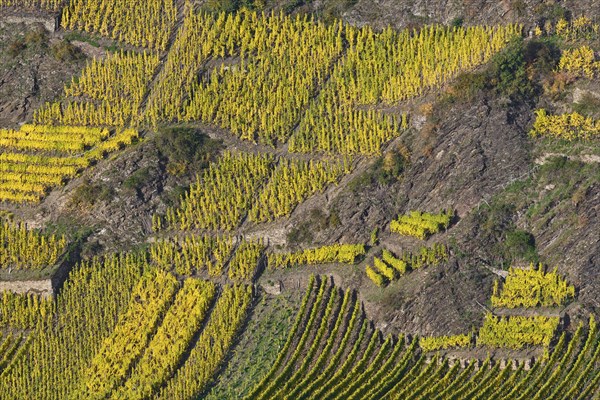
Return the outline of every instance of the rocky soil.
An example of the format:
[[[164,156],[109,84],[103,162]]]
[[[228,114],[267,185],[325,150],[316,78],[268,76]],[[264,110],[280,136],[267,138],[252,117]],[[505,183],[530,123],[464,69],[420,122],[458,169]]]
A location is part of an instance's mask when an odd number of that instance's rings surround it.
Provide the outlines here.
[[[380,28],[389,25],[396,27],[413,26],[422,23],[437,23],[448,24],[461,21],[466,24],[484,24],[489,25],[513,22],[520,22],[530,29],[539,23],[543,24],[545,19],[552,19],[565,13],[576,17],[582,15],[592,17],[600,14],[600,4],[593,0],[567,0],[559,1],[537,0],[502,0],[498,1],[482,0],[416,0],[406,1],[384,0],[358,0],[356,4],[342,14],[343,18],[352,24],[361,25],[372,25]]]

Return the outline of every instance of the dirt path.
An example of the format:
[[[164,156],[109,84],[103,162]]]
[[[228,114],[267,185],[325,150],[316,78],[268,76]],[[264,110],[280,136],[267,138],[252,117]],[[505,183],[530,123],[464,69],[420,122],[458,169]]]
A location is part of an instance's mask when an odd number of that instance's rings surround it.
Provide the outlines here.
[[[545,153],[534,160],[535,165],[545,165],[550,158],[559,157],[564,157],[571,161],[578,161],[589,164],[596,163],[600,163],[600,156],[598,155],[589,154],[573,155],[573,156],[562,153]]]

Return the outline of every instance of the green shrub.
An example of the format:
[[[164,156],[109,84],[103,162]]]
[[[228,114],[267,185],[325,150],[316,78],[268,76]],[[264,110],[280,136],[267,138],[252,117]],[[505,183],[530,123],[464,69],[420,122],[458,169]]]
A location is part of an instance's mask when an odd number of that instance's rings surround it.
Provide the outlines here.
[[[22,51],[26,49],[26,47],[25,42],[23,38],[17,38],[10,43],[8,47],[8,54],[13,58],[18,56]]]
[[[146,167],[138,170],[126,179],[125,179],[123,183],[123,187],[136,191],[141,189],[150,178],[150,167]]]
[[[560,57],[560,52],[552,39],[541,39],[525,41],[520,37],[514,39],[500,52],[493,56],[485,70],[463,73],[458,75],[442,102],[452,103],[456,100],[471,101],[475,96],[483,91],[495,93],[496,95],[505,96],[515,101],[528,101],[541,92],[541,81],[547,78],[555,69]]]
[[[464,18],[463,16],[454,17],[450,24],[450,26],[457,27],[462,27],[464,22]]]
[[[536,251],[535,240],[532,234],[522,230],[515,229],[506,232],[504,241],[502,242],[501,249],[504,266],[509,266],[516,260],[536,263],[539,261],[538,256]]]
[[[454,82],[453,86],[449,90],[449,95],[452,96],[450,103],[456,99],[466,101],[472,101],[477,95],[488,87],[488,77],[486,72],[476,71],[474,72],[465,72],[458,75]],[[451,99],[443,99],[448,102]]]
[[[85,180],[81,185],[76,188],[69,203],[70,207],[78,207],[83,208],[92,206],[99,201],[108,201],[113,197],[114,193],[110,187],[102,184],[92,184],[89,180]]]
[[[48,32],[42,26],[38,26],[30,30],[25,33],[24,39],[26,47],[31,48],[43,49],[47,47],[48,43]]]
[[[51,46],[51,52],[54,58],[59,61],[68,62],[74,62],[86,58],[79,48],[73,45],[70,41],[66,40],[61,41],[56,43]]]
[[[374,184],[385,186],[392,184],[397,181],[404,171],[407,163],[408,152],[402,147],[397,147],[386,152],[383,156],[379,158],[366,170],[355,178],[348,184],[348,188],[353,192],[357,192]]]
[[[168,172],[174,175],[180,175],[187,172],[196,172],[207,167],[208,165],[223,147],[221,141],[212,139],[198,129],[192,128],[167,128],[162,130],[156,140],[157,147],[161,154],[168,159],[168,164],[167,168]]]
[[[522,38],[517,38],[507,45],[505,49],[493,57],[490,64],[489,76],[494,87],[499,94],[511,97],[528,97],[532,95],[534,91],[527,75],[524,50],[524,43]]]

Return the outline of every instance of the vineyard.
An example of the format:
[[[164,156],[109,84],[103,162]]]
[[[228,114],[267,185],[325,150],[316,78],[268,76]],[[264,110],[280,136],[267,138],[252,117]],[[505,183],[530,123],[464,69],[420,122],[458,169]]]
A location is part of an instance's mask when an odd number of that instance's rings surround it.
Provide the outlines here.
[[[460,72],[471,69],[486,61],[521,30],[518,26],[491,28],[450,29],[434,27],[413,33],[407,30],[400,33],[390,30],[377,34],[368,28],[358,29],[338,23],[327,26],[307,18],[241,12],[233,15],[207,15],[190,11],[185,17],[156,84],[150,94],[144,120],[153,125],[163,122],[200,120],[226,128],[242,139],[273,145],[289,141],[289,151],[302,153],[317,152],[372,155],[380,153],[380,147],[409,126],[406,113],[398,119],[372,110],[365,111],[358,107],[383,103],[391,104],[422,94],[426,89],[438,87]],[[212,68],[208,67],[213,59],[221,62]],[[398,79],[392,83],[385,83],[390,79]]]
[[[373,266],[367,265],[365,271],[368,278],[378,286],[384,286],[411,271],[419,269],[426,266],[435,266],[442,263],[447,262],[449,258],[447,248],[441,244],[435,244],[430,247],[421,247],[418,252],[413,253],[405,250],[400,257],[395,256],[392,252],[384,248],[380,256],[373,257]]]
[[[0,8],[7,7],[13,7],[18,8],[31,9],[35,10],[38,9],[52,11],[59,11],[61,7],[65,0],[0,0]]]
[[[498,51],[514,36],[519,34],[520,26],[509,26],[489,29],[481,27],[452,29],[434,26],[417,32],[403,31],[399,33],[391,29],[376,34],[368,27],[358,30],[348,27],[345,37],[348,42],[346,59],[335,67],[328,83],[308,110],[297,132],[291,139],[289,145],[291,151],[304,153],[317,152],[372,155],[380,153],[381,145],[399,134],[399,130],[408,128],[407,116],[403,113],[400,119],[376,111],[372,108],[365,110],[358,106],[383,104],[390,105],[420,95],[428,89],[439,87],[461,71],[468,70],[488,60],[491,55]]]
[[[569,299],[575,298],[575,290],[574,286],[568,284],[555,270],[551,272],[544,272],[543,266],[539,265],[537,269],[532,264],[529,269],[520,269],[510,268],[501,292],[498,295],[498,285],[496,281],[491,301],[493,307],[502,307],[515,308],[519,307],[556,306],[561,306]]]
[[[499,318],[495,317],[490,314],[486,314],[484,323],[479,332],[478,340],[478,344],[496,347],[521,348],[526,345],[540,345],[549,346],[553,336],[559,324],[559,318],[553,317],[536,316],[532,317],[513,316],[506,318]]]
[[[0,172],[0,201],[17,203],[38,202],[54,187],[59,186],[76,177],[89,166],[106,157],[106,155],[132,143],[138,136],[138,131],[133,129],[118,130],[112,134],[108,129],[67,126],[23,125],[19,131],[0,130]]]
[[[232,230],[238,226],[250,207],[254,194],[269,176],[273,165],[273,158],[269,155],[235,154],[226,152],[216,164],[212,164],[197,180],[181,200],[178,208],[169,208],[166,213],[166,223],[168,227],[185,231],[195,229]],[[162,225],[158,218],[158,229]]]
[[[266,222],[291,214],[295,207],[312,195],[324,190],[326,185],[337,183],[343,175],[349,173],[351,168],[346,160],[342,162],[310,162],[286,160],[281,160],[273,172],[271,178],[260,194],[249,214],[250,220],[257,222]]]
[[[417,211],[411,211],[409,214],[400,216],[390,224],[390,230],[395,233],[405,236],[412,236],[417,238],[423,240],[430,236],[439,232],[444,229],[447,229],[453,217],[452,212],[442,212],[438,214],[424,213]]]
[[[145,254],[123,254],[82,263],[74,272],[57,302],[47,301],[40,303],[35,296],[3,295],[0,316],[3,329],[32,329],[29,338],[11,335],[1,341],[3,354],[0,381],[4,390],[0,398],[97,398],[106,397],[145,398],[158,393],[165,398],[190,398],[200,393],[220,365],[245,317],[253,296],[251,287],[241,285],[217,287],[211,282],[190,278],[181,283],[172,275],[151,266]]]
[[[97,258],[76,267],[58,300],[39,301],[37,296],[3,295],[0,317],[3,328],[32,330],[27,337],[10,333],[3,341],[0,381],[7,391],[2,398],[37,396],[45,398],[144,398],[151,396],[182,399],[193,398],[204,392],[232,347],[250,308],[254,294],[251,286],[218,284],[192,277],[179,280],[168,271],[190,275],[194,266],[224,276],[227,267],[229,279],[251,280],[265,246],[260,242],[245,240],[236,244],[231,237],[185,236],[155,243],[146,253],[133,253]],[[270,369],[261,379],[248,386],[247,398],[441,398],[512,398],[521,390],[544,399],[544,394],[583,399],[598,393],[600,350],[600,338],[593,316],[586,325],[581,324],[570,340],[564,332],[557,338],[558,319],[540,316],[500,318],[487,314],[475,340],[469,334],[439,337],[410,338],[406,336],[384,335],[371,324],[355,291],[338,288],[329,277],[312,276],[286,340]],[[495,360],[459,362],[428,353],[475,345],[485,347],[513,348],[544,346],[548,355],[525,368],[523,361],[514,370]],[[365,253],[364,245],[334,245],[296,253],[268,255],[269,261],[279,268],[297,264],[354,263]],[[551,293],[552,288],[567,285],[555,272],[546,273],[540,268],[511,273],[501,293],[510,293],[532,284],[539,284]],[[400,259],[385,249],[381,261],[406,267],[420,257],[407,253]],[[6,225],[6,229],[12,228],[11,240],[30,234],[21,226]],[[424,266],[428,252],[443,254],[443,246],[420,251]]]
[[[253,294],[242,286],[225,287],[219,294],[213,283],[187,278],[182,286],[168,273],[154,270],[134,254],[81,265],[57,307],[83,306],[80,313],[59,317],[68,320],[85,318],[86,328],[80,332],[88,340],[73,342],[74,337],[66,331],[46,330],[50,320],[44,320],[40,311],[32,336],[19,347],[23,337],[3,339],[2,349],[5,354],[14,354],[14,360],[0,377],[10,393],[23,394],[29,388],[21,386],[24,371],[34,371],[42,366],[27,363],[26,346],[40,346],[39,338],[63,337],[53,350],[60,351],[60,346],[77,344],[88,366],[82,370],[70,370],[65,363],[59,371],[78,378],[75,386],[61,379],[61,389],[71,397],[92,396],[102,393],[111,397],[142,398],[158,390],[160,398],[189,398],[201,392],[224,355]],[[271,369],[246,398],[298,397],[303,398],[383,398],[437,396],[444,398],[482,396],[486,398],[501,394],[510,399],[516,385],[529,393],[554,393],[581,399],[597,390],[598,371],[594,369],[600,353],[600,339],[593,317],[585,330],[582,324],[568,344],[563,333],[547,361],[534,364],[527,372],[521,364],[516,370],[506,368],[500,372],[489,360],[478,366],[472,361],[463,370],[458,362],[451,364],[436,357],[428,358],[419,352],[469,343],[471,339],[466,335],[454,338],[410,340],[404,337],[383,336],[369,324],[360,302],[351,290],[341,291],[328,279],[313,276],[287,340]],[[78,292],[96,281],[98,293],[123,287],[130,287],[132,292],[120,292],[119,304],[90,302],[91,298],[79,297]],[[193,335],[208,317],[208,321],[183,364],[179,362]],[[120,317],[111,322],[112,331],[109,335],[106,323],[112,321],[96,310],[104,310]],[[39,305],[20,303],[15,314],[31,308],[39,310]],[[104,279],[121,275],[121,279],[110,283]],[[61,361],[44,352],[50,358],[44,363]],[[132,370],[127,376],[120,375],[123,368]],[[487,319],[479,338],[484,337],[483,329],[489,330]],[[58,372],[43,369],[45,375]],[[9,327],[19,325],[8,320]]]
[[[233,281],[252,281],[266,246],[260,241],[255,240],[234,238],[228,235],[215,236],[205,235],[188,235],[181,237],[174,237],[167,240],[161,240],[149,247],[150,261],[160,269],[166,271],[170,271],[182,276],[199,275],[206,273],[211,277],[227,276]]]
[[[590,117],[586,117],[576,112],[557,115],[549,115],[545,109],[540,109],[535,112],[536,118],[530,133],[531,137],[544,137],[546,136],[554,138],[563,139],[570,141],[577,140],[589,140],[597,137],[600,131],[600,122],[594,120]]]
[[[178,11],[174,0],[156,0],[147,2],[106,0],[98,1],[70,0],[67,7],[63,8],[62,19],[62,26],[68,29],[76,29],[99,34],[140,47],[146,47],[165,51],[170,34],[175,27]]]
[[[600,335],[596,321],[598,175],[595,171],[600,121],[590,116],[600,103],[593,97],[600,71],[597,59],[599,26],[588,17],[573,18],[553,7],[527,35],[518,22],[486,26],[456,19],[444,26],[414,14],[404,29],[348,22],[317,10],[327,2],[147,0],[0,0],[0,10],[54,16],[61,28],[36,48],[31,30],[2,45],[11,63],[0,85],[7,97],[9,73],[19,72],[37,102],[5,100],[0,105],[0,181],[0,400],[29,399],[353,399],[523,399],[600,400]],[[54,58],[60,46],[78,53],[77,71],[63,75],[52,96],[38,95],[48,76],[47,65],[28,66],[28,52]],[[107,201],[78,203],[77,197],[99,198],[97,189],[110,194]],[[41,275],[52,289],[50,295],[30,283]],[[572,85],[579,84],[592,94],[579,102]],[[545,161],[560,150],[561,161]],[[568,183],[555,181],[568,174]]]
[[[60,125],[102,126],[126,127],[137,118],[149,83],[159,63],[159,53],[145,51],[141,53],[125,52],[108,54],[104,60],[91,60],[79,76],[64,87],[64,100],[45,104],[34,113],[34,121],[39,124]]]
[[[558,69],[560,72],[564,72],[572,75],[576,77],[581,77],[592,78],[597,74],[600,69],[600,61],[595,60],[594,50],[587,46],[582,46],[582,47],[564,51],[559,62]]]
[[[4,173],[0,186],[0,199],[9,202],[38,202],[52,189],[79,174],[83,168],[137,138],[137,133],[129,129],[179,121],[191,122],[200,121],[224,128],[240,138],[273,146],[289,142],[289,151],[376,155],[384,144],[409,128],[408,115],[384,115],[373,108],[379,104],[395,104],[440,86],[462,71],[469,70],[486,61],[521,30],[515,25],[493,28],[445,28],[436,26],[416,32],[387,30],[377,34],[367,27],[359,29],[340,23],[326,24],[307,17],[249,12],[213,15],[195,11],[189,3],[181,10],[174,1],[154,1],[150,3],[71,0],[62,9],[63,28],[93,32],[149,50],[122,50],[88,62],[80,75],[66,84],[61,98],[44,104],[33,113],[36,128],[30,131],[3,130],[0,135],[0,156],[10,158],[0,165]],[[177,212],[171,208],[166,215],[166,224],[183,229],[233,230],[247,213],[254,222],[265,222],[287,215],[302,201],[350,172],[349,160],[328,163],[285,160],[278,162],[272,178],[254,206],[246,197],[263,184],[275,163],[271,159],[236,161],[226,154],[221,167],[234,163],[251,174],[242,178],[234,168],[231,172],[248,186],[234,192],[220,181],[224,172],[217,170],[198,179],[218,190],[223,198],[217,211],[201,198],[210,195],[191,191]],[[183,15],[182,26],[174,32],[181,11]],[[110,138],[105,127],[118,130]],[[171,35],[175,41],[167,47]],[[95,129],[104,129],[99,137]]]
[[[522,363],[515,368],[505,367],[488,359],[482,362],[471,361],[462,366],[459,362],[423,354],[420,349],[428,351],[470,344],[472,339],[468,334],[434,339],[425,337],[418,340],[405,337],[384,336],[370,325],[359,302],[351,291],[342,291],[326,279],[312,277],[310,283],[286,342],[270,370],[246,395],[246,399],[265,398],[381,399],[404,398],[416,399],[425,398],[449,399],[454,398],[549,398],[584,399],[600,395],[597,384],[600,380],[600,337],[593,316],[586,326],[582,324],[569,341],[563,333],[546,360],[536,362],[526,369]],[[528,321],[512,321],[519,326],[523,336]],[[505,332],[504,343],[511,343],[512,334]],[[546,324],[553,329],[554,321],[550,320]],[[486,318],[486,332],[490,326]],[[543,332],[539,340],[546,340]]]
[[[41,269],[54,266],[66,249],[67,242],[64,236],[58,237],[54,235],[46,236],[34,230],[29,230],[24,223],[11,223],[0,218],[0,263],[0,268],[7,269]]]
[[[364,256],[366,252],[365,246],[361,244],[335,244],[316,248],[306,249],[302,251],[294,253],[281,253],[273,252],[268,255],[268,263],[270,269],[287,268],[306,264],[311,265],[315,265],[332,263],[353,264],[358,261],[359,257]]]

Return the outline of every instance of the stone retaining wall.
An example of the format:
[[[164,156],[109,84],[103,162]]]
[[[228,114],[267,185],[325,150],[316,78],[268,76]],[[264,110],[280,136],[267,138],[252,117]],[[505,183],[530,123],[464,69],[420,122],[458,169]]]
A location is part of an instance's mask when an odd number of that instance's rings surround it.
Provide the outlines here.
[[[0,27],[4,28],[6,25],[13,24],[17,24],[22,23],[26,25],[34,25],[39,24],[43,26],[47,30],[50,32],[54,32],[58,30],[59,26],[59,20],[58,16],[29,16],[7,15],[0,15]]]
[[[49,297],[53,296],[54,292],[51,280],[47,279],[48,280],[32,281],[0,281],[0,292],[5,291],[11,291],[15,293],[25,293],[38,294],[44,297]]]

